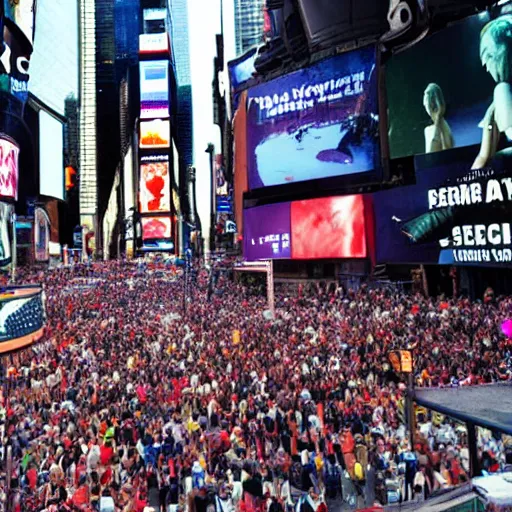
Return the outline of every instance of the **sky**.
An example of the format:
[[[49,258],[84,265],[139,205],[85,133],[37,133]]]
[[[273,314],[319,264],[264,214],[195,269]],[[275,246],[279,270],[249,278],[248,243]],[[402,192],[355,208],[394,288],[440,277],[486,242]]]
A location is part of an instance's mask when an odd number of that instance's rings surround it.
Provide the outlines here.
[[[189,31],[193,112],[194,162],[197,172],[196,176],[197,202],[198,212],[202,225],[203,236],[206,240],[209,236],[211,199],[210,184],[210,169],[209,156],[205,151],[209,143],[214,143],[217,153],[221,153],[221,135],[219,127],[213,124],[213,111],[212,88],[214,61],[216,54],[216,44],[215,35],[221,31],[221,0],[188,0]],[[235,57],[234,30],[234,0],[224,0],[224,25],[226,56],[226,62]],[[210,247],[207,240],[205,247]]]

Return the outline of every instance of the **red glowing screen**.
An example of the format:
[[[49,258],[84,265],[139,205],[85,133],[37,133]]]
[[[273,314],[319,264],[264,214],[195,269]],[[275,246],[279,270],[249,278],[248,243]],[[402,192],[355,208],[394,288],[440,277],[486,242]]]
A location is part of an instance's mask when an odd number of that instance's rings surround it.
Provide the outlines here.
[[[143,237],[144,240],[153,239],[163,239],[172,237],[172,223],[170,217],[147,217],[142,219],[142,223]]]
[[[140,213],[169,212],[171,209],[169,162],[153,162],[151,163],[142,163],[140,169],[140,191],[139,195],[140,201]]]
[[[291,203],[292,249],[292,259],[362,258],[366,258],[367,253],[363,195],[354,195],[299,201]]]

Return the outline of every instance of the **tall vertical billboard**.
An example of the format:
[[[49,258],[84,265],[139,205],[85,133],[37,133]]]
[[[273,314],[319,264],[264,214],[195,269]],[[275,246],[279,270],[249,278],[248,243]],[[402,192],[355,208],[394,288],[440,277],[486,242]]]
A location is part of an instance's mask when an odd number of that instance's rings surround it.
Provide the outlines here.
[[[170,120],[171,108],[170,101],[169,52],[168,35],[165,30],[165,18],[161,19],[159,10],[157,18],[150,16],[149,10],[145,10],[144,19],[153,28],[146,34],[141,35],[139,39],[139,57],[149,59],[140,61],[140,111],[139,138],[140,157],[139,166],[139,211],[141,216],[143,251],[174,251],[172,192],[172,176],[173,168],[171,160],[171,125]]]

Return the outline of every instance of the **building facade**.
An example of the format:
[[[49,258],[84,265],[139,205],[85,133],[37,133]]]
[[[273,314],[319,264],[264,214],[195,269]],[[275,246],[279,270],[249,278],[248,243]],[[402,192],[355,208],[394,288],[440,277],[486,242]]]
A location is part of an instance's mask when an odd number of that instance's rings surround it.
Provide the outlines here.
[[[264,10],[265,0],[234,0],[235,4],[235,28],[237,56],[244,54],[248,50],[262,43],[263,38],[264,18]]]

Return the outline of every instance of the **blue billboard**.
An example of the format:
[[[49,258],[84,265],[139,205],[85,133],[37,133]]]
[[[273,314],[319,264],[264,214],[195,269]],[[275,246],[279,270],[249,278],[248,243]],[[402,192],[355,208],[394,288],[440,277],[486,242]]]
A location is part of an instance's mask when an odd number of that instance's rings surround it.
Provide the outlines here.
[[[377,91],[376,52],[375,47],[367,47],[359,50],[339,55],[319,62],[311,66],[249,89],[248,96],[247,130],[248,136],[247,143],[249,186],[251,190],[300,182],[368,173],[380,167],[378,102]]]

